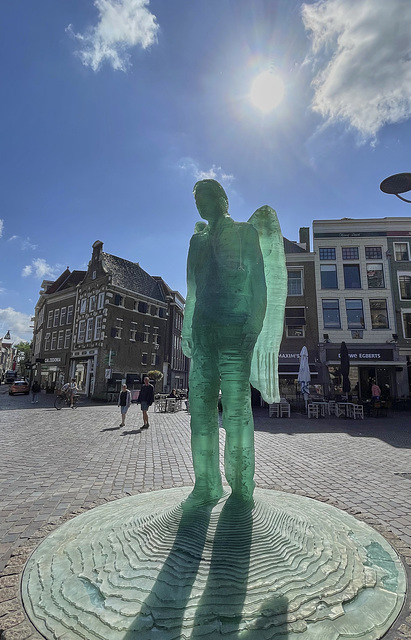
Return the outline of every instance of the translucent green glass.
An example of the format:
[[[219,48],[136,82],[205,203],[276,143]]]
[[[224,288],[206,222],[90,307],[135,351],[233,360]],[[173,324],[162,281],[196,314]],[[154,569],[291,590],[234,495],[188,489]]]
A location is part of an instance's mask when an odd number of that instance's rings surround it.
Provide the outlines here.
[[[218,500],[223,493],[219,462],[218,399],[220,389],[223,410],[222,421],[226,434],[224,458],[225,474],[234,498],[248,501],[252,499],[254,487],[254,426],[251,408],[250,379],[254,348],[261,331],[266,336],[274,326],[265,320],[267,304],[266,275],[275,276],[265,265],[264,252],[268,257],[268,261],[283,261],[278,273],[285,271],[284,252],[273,253],[273,241],[264,241],[263,236],[274,229],[278,222],[272,209],[264,207],[256,212],[248,223],[235,222],[228,213],[228,199],[221,185],[213,180],[202,180],[194,186],[194,194],[198,210],[202,218],[208,222],[207,226],[197,225],[190,243],[187,268],[187,297],[183,330],[183,351],[191,360],[189,395],[191,418],[191,442],[196,484],[190,499],[200,502]],[[264,342],[260,342],[252,379],[259,382],[264,379],[264,392],[273,387],[272,381],[263,377],[270,371],[274,381],[273,357],[270,368],[261,356],[265,348]],[[279,323],[282,332],[284,309],[284,303],[274,330],[274,345],[278,343]]]

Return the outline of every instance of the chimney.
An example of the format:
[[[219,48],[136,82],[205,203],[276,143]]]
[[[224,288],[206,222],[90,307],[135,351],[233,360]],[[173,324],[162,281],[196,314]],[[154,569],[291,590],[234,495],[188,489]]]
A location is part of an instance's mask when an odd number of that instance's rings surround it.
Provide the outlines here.
[[[301,245],[305,245],[305,248],[309,253],[310,249],[310,231],[309,227],[303,227],[299,229],[299,244]]]

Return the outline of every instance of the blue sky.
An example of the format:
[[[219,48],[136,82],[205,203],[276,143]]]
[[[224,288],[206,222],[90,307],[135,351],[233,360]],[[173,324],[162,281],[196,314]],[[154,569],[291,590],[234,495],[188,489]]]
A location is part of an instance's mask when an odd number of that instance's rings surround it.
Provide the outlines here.
[[[390,174],[410,170],[411,128],[411,4],[410,0],[324,0],[316,3],[289,0],[32,0],[0,2],[0,336],[10,329],[13,338],[30,339],[29,323],[43,278],[52,279],[65,269],[84,269],[91,255],[91,244],[102,239],[105,251],[137,262],[152,275],[161,275],[171,287],[185,294],[185,268],[188,243],[198,217],[191,191],[196,180],[212,176],[221,182],[228,193],[232,218],[245,221],[260,205],[269,204],[277,211],[284,236],[297,241],[299,226],[310,226],[313,219],[411,216],[406,204],[379,191],[380,181]],[[254,106],[249,97],[253,78],[267,70],[282,77],[286,93],[280,105],[266,114]]]

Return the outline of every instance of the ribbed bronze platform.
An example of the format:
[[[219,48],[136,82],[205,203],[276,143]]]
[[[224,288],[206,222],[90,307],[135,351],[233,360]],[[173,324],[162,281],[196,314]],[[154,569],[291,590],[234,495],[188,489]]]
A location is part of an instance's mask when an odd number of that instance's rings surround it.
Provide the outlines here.
[[[385,539],[368,526],[342,511],[311,499],[270,490],[255,490],[255,507],[248,508],[224,497],[216,505],[194,509],[181,507],[190,490],[184,487],[137,495],[112,502],[81,515],[63,525],[42,542],[28,561],[22,578],[22,598],[28,617],[46,639],[127,640],[227,639],[248,640],[343,640],[350,639],[375,640],[382,637],[398,615],[405,597],[406,579],[400,559]]]

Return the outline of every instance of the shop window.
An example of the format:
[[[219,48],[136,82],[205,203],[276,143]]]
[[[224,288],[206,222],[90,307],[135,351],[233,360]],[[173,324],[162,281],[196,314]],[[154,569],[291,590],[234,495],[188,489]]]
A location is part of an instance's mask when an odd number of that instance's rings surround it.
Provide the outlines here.
[[[411,338],[411,311],[406,311],[408,312],[402,312],[402,317],[404,336],[406,338]]]
[[[342,247],[342,259],[345,260],[358,260],[359,258],[359,252],[358,247]]]
[[[69,305],[67,308],[67,324],[72,324],[73,318],[73,305]]]
[[[93,323],[94,319],[93,318],[89,318],[87,319],[86,332],[85,341],[89,343],[92,339],[93,335]]]
[[[303,272],[300,268],[300,270],[288,270],[288,292],[287,292],[289,296],[297,296],[302,295],[303,291]]]
[[[370,307],[371,323],[372,329],[385,329],[389,328],[387,307],[387,303],[385,299],[372,299],[369,301]]]
[[[60,309],[56,309],[55,311],[54,309],[54,314],[53,327],[57,327],[59,325],[59,321]]]
[[[306,323],[305,316],[305,307],[286,307],[285,312],[285,316],[286,336],[292,338],[300,338],[305,336],[305,327]]]
[[[345,289],[357,289],[361,288],[360,270],[359,265],[343,265],[344,279]]]
[[[91,295],[89,299],[89,312],[91,312],[95,311],[96,307],[96,297],[95,295]]]
[[[130,340],[132,341],[136,341],[136,336],[138,328],[138,324],[135,322],[131,322],[130,335]]]
[[[55,330],[53,333],[52,331],[51,342],[51,348],[50,346],[51,351],[52,351],[56,350],[57,344],[57,333]]]
[[[324,328],[336,329],[340,329],[341,325],[339,305],[339,301],[335,299],[330,299],[328,300],[322,300],[323,318],[323,324]]]
[[[86,306],[87,302],[86,298],[83,298],[80,302],[80,313],[85,313],[86,311]]]
[[[405,275],[400,275],[398,276],[400,292],[400,298],[403,300],[410,300],[411,298],[411,275],[407,275],[403,274]]]
[[[337,269],[335,264],[331,265],[320,264],[321,284],[321,289],[338,289],[337,273]]]
[[[405,242],[403,243],[395,242],[393,243],[394,249],[395,262],[396,261],[409,261],[409,243]]]
[[[50,349],[51,337],[51,332],[50,334],[49,332],[45,334],[44,350],[47,351],[51,350]]]
[[[78,333],[77,342],[79,343],[83,343],[84,341],[85,336],[86,324],[85,320],[80,320],[78,326]]]
[[[68,349],[70,348],[71,338],[71,329],[66,329],[65,334],[64,345],[64,349]]]
[[[365,247],[365,255],[366,259],[382,259],[382,248],[380,247]]]
[[[334,248],[325,247],[323,248],[319,248],[319,256],[320,260],[336,260],[336,249]]]
[[[100,292],[102,293],[99,293],[97,303],[97,309],[100,310],[104,308],[105,297],[105,293],[104,292]]]
[[[94,340],[96,340],[96,341],[101,339],[102,321],[103,317],[101,316],[97,316],[96,320],[94,336]]]
[[[49,311],[48,314],[47,324],[47,328],[51,328],[52,327],[53,317],[53,311]]]
[[[63,349],[64,339],[64,330],[60,330],[58,333],[57,349],[59,350]]]
[[[384,288],[385,286],[383,267],[382,263],[375,263],[371,264],[367,264],[367,278],[368,288]]]
[[[66,324],[66,319],[67,311],[66,307],[62,307],[64,308],[61,308],[60,319],[60,326],[62,326]]]
[[[361,299],[348,299],[345,301],[346,307],[347,323],[348,329],[363,329],[365,328],[363,308],[363,303]]]

